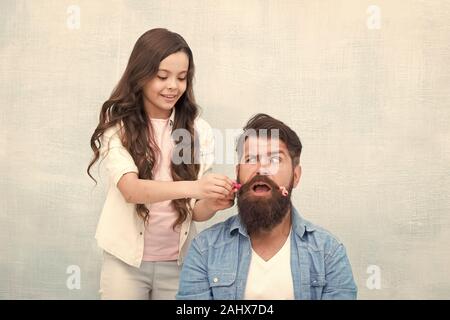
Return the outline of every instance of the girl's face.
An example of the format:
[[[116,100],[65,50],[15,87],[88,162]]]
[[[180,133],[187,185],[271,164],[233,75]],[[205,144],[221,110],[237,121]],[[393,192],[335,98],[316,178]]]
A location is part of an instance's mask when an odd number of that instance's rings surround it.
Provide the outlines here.
[[[187,84],[187,76],[189,65],[189,60],[187,54],[181,51],[170,55],[160,62],[159,69],[156,75],[144,85],[143,90],[144,104],[146,112],[151,118],[169,118],[173,108],[178,99],[183,95],[186,90]]]

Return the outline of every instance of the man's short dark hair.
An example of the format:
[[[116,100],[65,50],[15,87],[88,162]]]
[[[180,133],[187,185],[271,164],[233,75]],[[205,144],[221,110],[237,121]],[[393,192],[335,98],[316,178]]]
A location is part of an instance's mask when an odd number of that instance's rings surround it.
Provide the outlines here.
[[[243,133],[238,137],[236,152],[237,150],[239,162],[241,160],[244,148],[244,144],[248,136],[247,132],[251,131],[255,132],[258,137],[262,129],[267,132],[267,138],[271,138],[271,130],[274,129],[278,131],[278,136],[279,140],[285,143],[294,166],[298,165],[300,161],[300,157],[302,149],[302,144],[297,134],[291,128],[281,121],[274,118],[266,114],[260,113],[252,117],[243,128]]]

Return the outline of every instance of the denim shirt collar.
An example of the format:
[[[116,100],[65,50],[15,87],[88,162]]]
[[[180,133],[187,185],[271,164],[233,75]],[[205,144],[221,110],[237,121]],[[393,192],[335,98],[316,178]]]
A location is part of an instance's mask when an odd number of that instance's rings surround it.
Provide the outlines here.
[[[316,229],[310,223],[306,221],[302,218],[297,210],[294,206],[291,206],[292,230],[302,239],[306,231],[307,232],[313,231]],[[247,231],[245,227],[242,223],[239,214],[235,216],[235,218],[230,225],[230,233],[237,229],[240,233],[246,237],[249,237]]]

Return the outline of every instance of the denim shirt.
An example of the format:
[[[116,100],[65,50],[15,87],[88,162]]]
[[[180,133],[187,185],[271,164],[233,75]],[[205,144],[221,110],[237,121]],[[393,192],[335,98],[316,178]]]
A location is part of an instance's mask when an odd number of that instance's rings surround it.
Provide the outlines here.
[[[192,242],[181,272],[179,289],[176,298],[188,300],[192,299],[209,300],[243,300],[251,256],[251,243],[245,227],[241,224],[239,216],[235,215],[223,222],[217,224],[201,232]],[[343,244],[327,231],[301,218],[296,209],[292,207],[291,259],[290,260],[295,299],[356,299],[357,291],[350,264]]]

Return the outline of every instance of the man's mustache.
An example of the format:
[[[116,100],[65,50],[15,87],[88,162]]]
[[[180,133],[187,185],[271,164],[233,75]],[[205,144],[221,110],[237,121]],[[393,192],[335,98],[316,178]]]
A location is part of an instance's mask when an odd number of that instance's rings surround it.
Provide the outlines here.
[[[264,183],[268,185],[271,189],[271,193],[272,192],[280,190],[280,186],[267,176],[265,175],[255,175],[252,179],[244,184],[242,184],[239,190],[238,195],[240,195],[248,192],[251,191],[251,187],[256,183]]]

